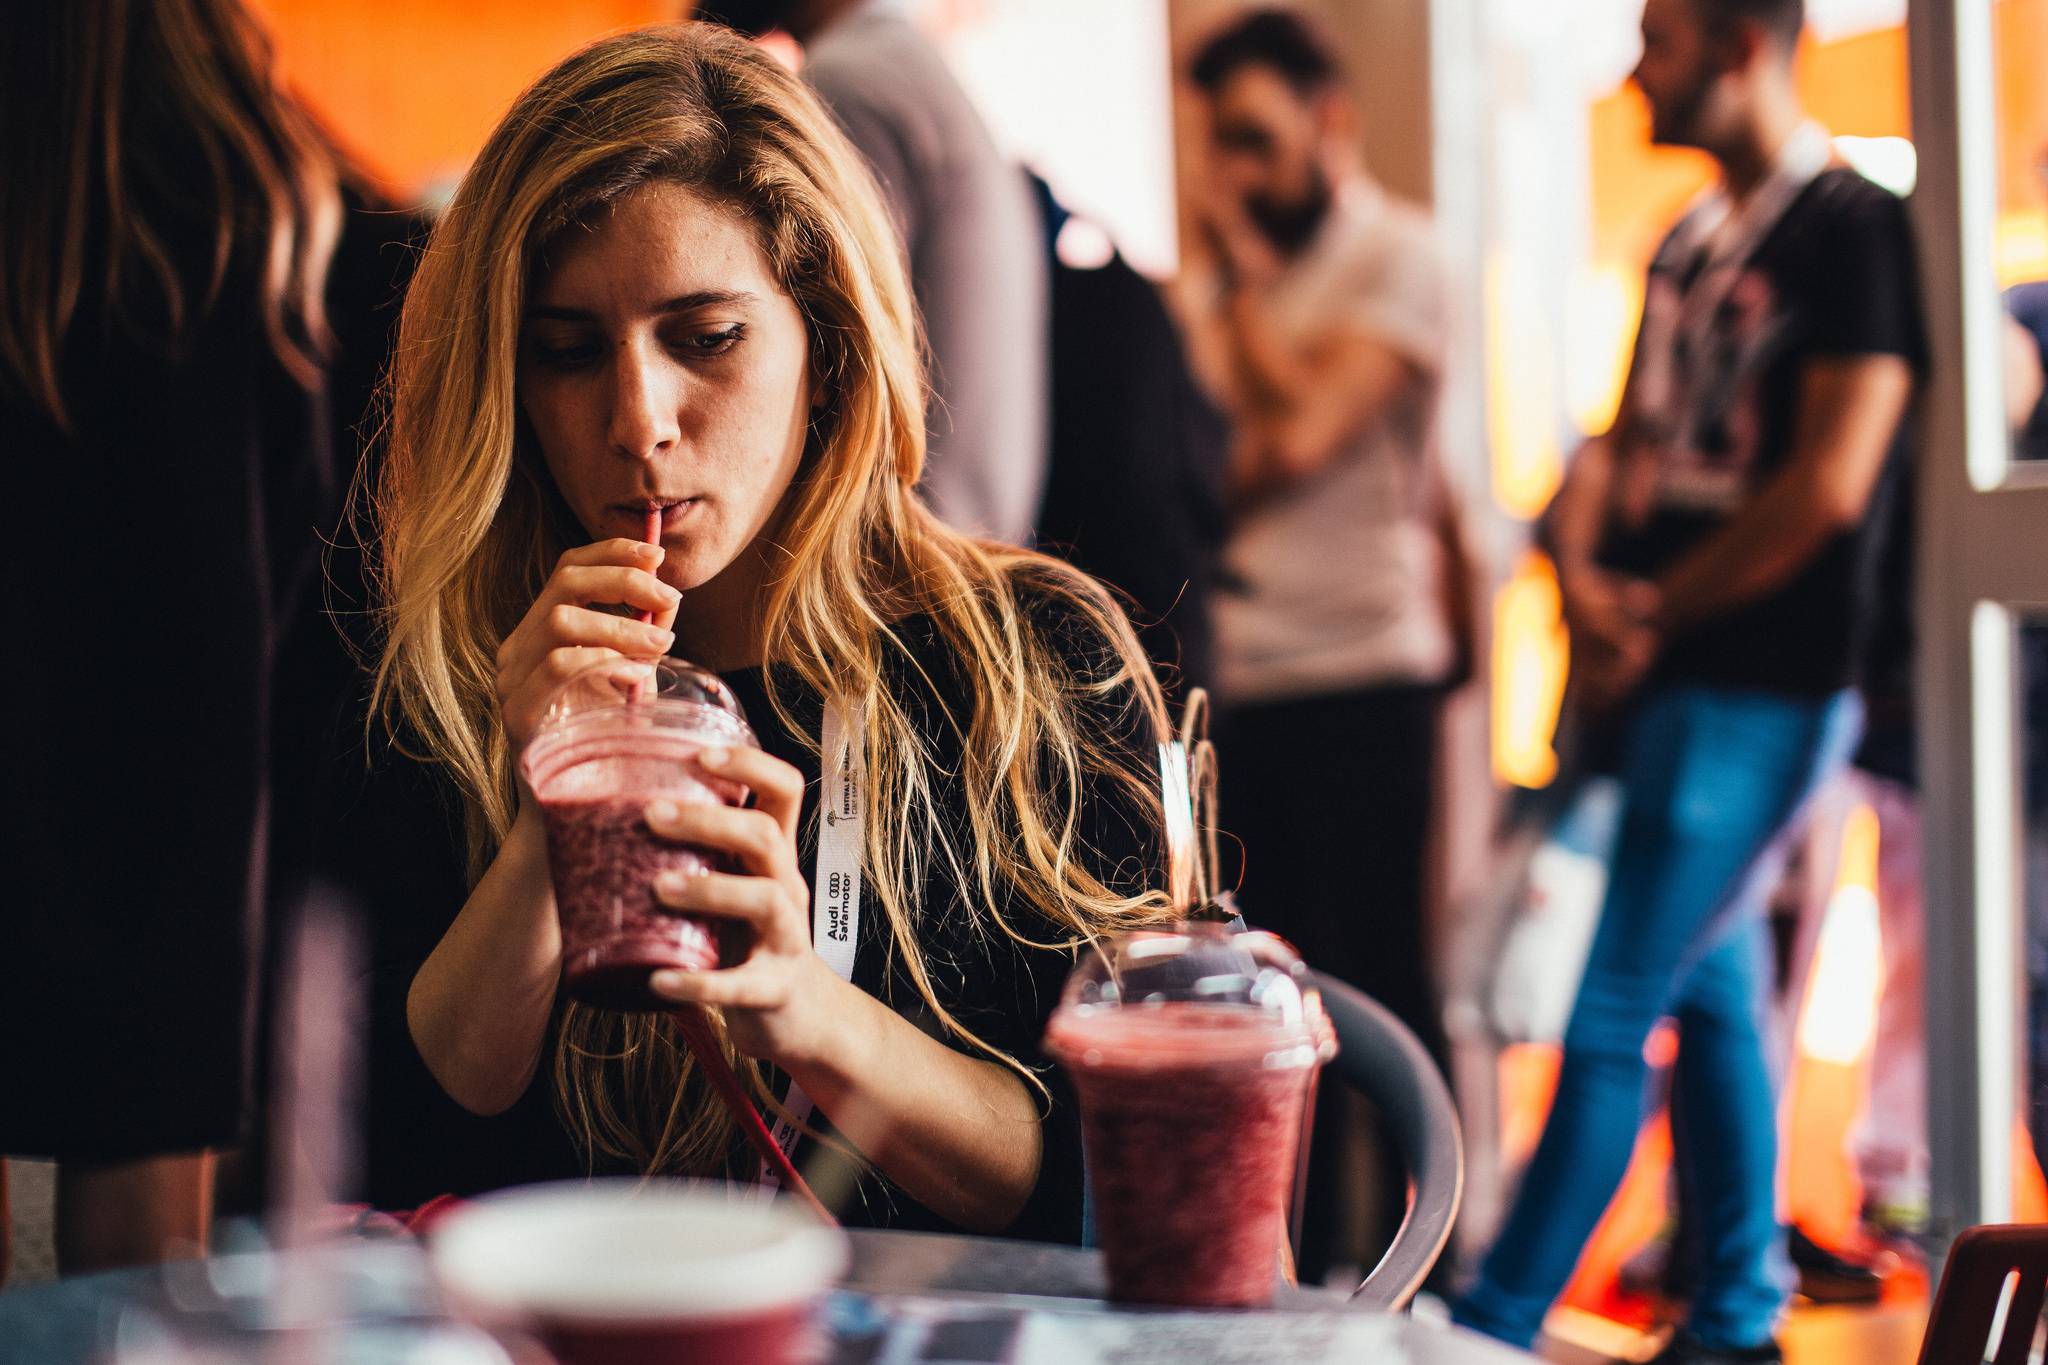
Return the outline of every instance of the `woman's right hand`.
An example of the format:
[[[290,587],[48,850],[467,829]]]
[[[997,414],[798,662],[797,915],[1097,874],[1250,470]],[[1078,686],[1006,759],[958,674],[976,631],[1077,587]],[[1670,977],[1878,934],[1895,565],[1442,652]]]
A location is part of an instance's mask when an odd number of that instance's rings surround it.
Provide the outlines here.
[[[655,577],[664,555],[663,547],[618,537],[565,551],[531,608],[497,650],[496,694],[513,753],[522,751],[538,725],[550,697],[571,675],[611,657],[650,661],[664,655],[674,642],[672,627],[682,594]],[[593,606],[618,604],[654,614],[652,625]]]

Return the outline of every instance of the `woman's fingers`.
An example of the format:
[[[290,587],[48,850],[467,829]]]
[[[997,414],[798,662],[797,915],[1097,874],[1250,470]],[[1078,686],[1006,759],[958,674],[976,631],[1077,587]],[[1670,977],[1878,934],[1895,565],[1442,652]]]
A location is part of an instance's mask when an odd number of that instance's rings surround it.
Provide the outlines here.
[[[562,605],[550,609],[543,619],[543,629],[514,635],[500,651],[498,685],[501,701],[524,691],[537,677],[557,683],[603,656],[647,660],[662,657],[673,643],[673,634],[668,629],[588,608]]]
[[[568,567],[557,570],[543,593],[543,598],[557,605],[616,604],[650,612],[659,619],[665,614],[672,615],[681,600],[681,593],[660,580],[647,565],[609,565]]]
[[[772,1010],[784,1004],[788,994],[786,985],[781,979],[742,967],[722,970],[698,971],[666,969],[653,973],[649,979],[650,988],[658,995],[678,1003],[690,1003],[742,1010]]]
[[[572,547],[558,558],[555,574],[574,567],[601,565],[639,565],[650,569],[661,562],[665,554],[663,547],[632,539],[615,537]]]
[[[794,839],[800,817],[805,783],[803,775],[793,766],[761,749],[742,745],[727,747],[708,747],[698,752],[697,761],[707,773],[738,782],[754,792],[754,808],[775,820],[789,838]]]
[[[787,888],[771,878],[707,872],[666,872],[656,878],[654,889],[661,906],[679,913],[707,914],[745,922],[764,935],[781,926],[780,921],[794,918]]]
[[[539,709],[564,681],[606,659],[615,659],[625,667],[625,661],[618,659],[618,651],[591,646],[550,650],[533,667],[507,667],[498,673],[498,705],[506,714],[506,722],[514,735],[522,735],[534,720],[539,720]]]
[[[650,830],[660,837],[729,854],[747,871],[761,877],[780,877],[795,872],[794,850],[789,834],[778,821],[764,811],[707,803],[681,803],[663,798],[651,802],[643,814]]]
[[[635,619],[580,606],[562,604],[554,607],[548,613],[548,639],[552,650],[558,652],[562,647],[591,646],[606,648],[633,658],[657,658],[666,653],[674,641],[673,633],[660,625],[644,624]]]

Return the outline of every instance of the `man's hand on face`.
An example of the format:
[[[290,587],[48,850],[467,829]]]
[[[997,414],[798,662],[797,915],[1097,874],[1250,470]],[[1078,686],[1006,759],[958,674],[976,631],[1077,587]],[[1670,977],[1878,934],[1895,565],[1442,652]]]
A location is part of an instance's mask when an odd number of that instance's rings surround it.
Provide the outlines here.
[[[1278,252],[1253,221],[1237,193],[1213,186],[1202,198],[1201,223],[1224,273],[1227,288],[1259,288],[1268,287],[1280,274],[1284,264]]]

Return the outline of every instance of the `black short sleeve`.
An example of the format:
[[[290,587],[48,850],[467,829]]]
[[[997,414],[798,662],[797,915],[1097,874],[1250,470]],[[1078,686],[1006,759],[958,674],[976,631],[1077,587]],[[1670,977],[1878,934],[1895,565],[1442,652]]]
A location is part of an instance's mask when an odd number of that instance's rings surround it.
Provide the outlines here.
[[[1896,355],[1905,358],[1917,370],[1924,370],[1927,359],[1915,250],[1904,205],[1896,196],[1850,173],[1838,173],[1853,180],[1815,186],[1834,222],[1824,230],[1810,229],[1811,239],[1825,247],[1815,253],[1811,315],[1811,352],[1818,356]]]

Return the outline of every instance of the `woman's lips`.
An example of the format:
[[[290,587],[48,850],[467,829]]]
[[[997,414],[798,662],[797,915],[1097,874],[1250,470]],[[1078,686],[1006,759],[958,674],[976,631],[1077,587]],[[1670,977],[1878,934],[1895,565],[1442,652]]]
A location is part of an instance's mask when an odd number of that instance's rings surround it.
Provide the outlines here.
[[[649,510],[660,507],[662,528],[665,532],[675,528],[699,503],[699,498],[615,504],[608,509],[616,525],[622,528],[621,533],[637,539],[645,533]]]

